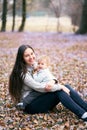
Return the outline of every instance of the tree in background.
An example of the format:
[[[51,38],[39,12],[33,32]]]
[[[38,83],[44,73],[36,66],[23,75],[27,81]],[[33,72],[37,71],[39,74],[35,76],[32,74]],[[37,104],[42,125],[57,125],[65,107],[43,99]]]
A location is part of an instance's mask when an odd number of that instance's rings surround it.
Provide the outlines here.
[[[14,31],[15,25],[19,23],[16,23],[15,13],[16,11],[17,18],[22,18],[21,22],[21,26],[20,24],[18,31],[23,31],[26,19],[26,15],[29,16],[35,15],[36,16],[50,16],[58,18],[57,25],[57,29],[58,33],[60,29],[60,24],[59,17],[69,16],[73,25],[73,27],[75,27],[74,31],[76,32],[78,25],[79,27],[80,20],[81,22],[80,27],[80,28],[78,32],[79,34],[82,29],[84,25],[84,30],[86,28],[85,26],[87,22],[84,22],[86,20],[87,21],[85,16],[87,16],[86,11],[87,13],[87,4],[87,0],[57,0],[17,0],[2,0],[2,3],[0,3],[0,18],[2,15],[2,20],[0,24],[0,26],[2,22],[1,30],[4,31],[5,31],[6,25],[7,22],[10,22],[5,20],[7,19],[5,18],[12,18],[12,31]],[[82,3],[80,3],[84,1],[85,2],[83,6],[83,8],[86,8],[86,9],[83,9],[83,14],[82,11]],[[83,21],[82,23],[81,18],[81,12],[83,15],[82,16]],[[7,13],[8,11],[8,15],[7,17]],[[80,11],[77,11],[78,10]],[[48,27],[48,24],[47,25]]]
[[[50,4],[51,4],[56,17],[58,18],[57,27],[57,31],[59,31],[59,19],[61,12],[62,7],[61,4],[61,0],[55,1],[57,0],[50,0]]]
[[[16,4],[16,0],[13,0],[13,20],[12,31],[14,31],[15,23],[15,12]]]
[[[23,31],[24,29],[24,27],[26,19],[26,0],[22,0],[22,22],[20,28],[19,26],[19,31]]]
[[[3,2],[2,0],[0,3],[0,20],[2,16],[2,12],[1,14],[2,10],[2,6]]]
[[[6,21],[7,9],[7,0],[3,0],[3,5],[2,18],[2,22],[1,31],[5,31],[6,29]]]
[[[87,32],[87,0],[84,0],[83,8],[82,12],[82,16],[79,30],[75,33],[77,34],[86,34]]]

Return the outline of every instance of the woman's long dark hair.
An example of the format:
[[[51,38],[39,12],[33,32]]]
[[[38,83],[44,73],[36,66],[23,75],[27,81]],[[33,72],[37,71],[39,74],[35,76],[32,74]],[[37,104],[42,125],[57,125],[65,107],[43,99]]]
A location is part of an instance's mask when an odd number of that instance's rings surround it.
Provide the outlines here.
[[[15,63],[13,69],[9,78],[9,92],[12,98],[15,102],[18,102],[20,100],[22,87],[23,86],[23,82],[24,76],[27,70],[26,65],[26,64],[23,58],[24,52],[27,48],[31,48],[33,51],[34,53],[34,50],[31,46],[27,45],[21,45],[18,50],[18,51]]]

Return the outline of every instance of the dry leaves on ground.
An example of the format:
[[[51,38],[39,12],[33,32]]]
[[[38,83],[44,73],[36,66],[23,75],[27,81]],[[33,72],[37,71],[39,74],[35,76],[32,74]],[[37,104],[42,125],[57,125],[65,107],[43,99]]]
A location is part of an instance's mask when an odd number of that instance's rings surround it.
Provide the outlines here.
[[[20,45],[24,44],[28,44],[32,46],[35,49],[37,57],[40,55],[45,54],[50,56],[52,62],[51,63],[52,68],[51,68],[54,74],[58,79],[60,83],[65,84],[69,84],[77,90],[78,90],[84,100],[87,100],[87,37],[78,35],[68,34],[45,33],[1,33],[0,36],[0,58],[1,56],[0,63],[0,130],[87,130],[87,124],[80,120],[71,112],[65,108],[63,107],[61,103],[56,106],[56,109],[46,114],[41,114],[29,115],[17,110],[11,100],[8,90],[8,83],[9,75],[12,69],[15,60],[17,49]]]

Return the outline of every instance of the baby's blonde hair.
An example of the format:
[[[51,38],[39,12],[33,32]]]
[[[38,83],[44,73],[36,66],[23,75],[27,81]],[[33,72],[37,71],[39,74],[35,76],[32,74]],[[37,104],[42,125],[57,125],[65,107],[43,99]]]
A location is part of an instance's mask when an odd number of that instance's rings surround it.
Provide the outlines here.
[[[43,55],[38,58],[38,62],[41,62],[42,61],[46,63],[48,67],[50,64],[50,58],[48,56],[44,55]]]

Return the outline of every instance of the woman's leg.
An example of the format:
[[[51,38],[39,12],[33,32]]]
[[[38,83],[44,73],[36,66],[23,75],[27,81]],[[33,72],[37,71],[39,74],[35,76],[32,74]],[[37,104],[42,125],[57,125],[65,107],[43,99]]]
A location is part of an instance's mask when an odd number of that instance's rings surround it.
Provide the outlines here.
[[[29,104],[26,105],[24,112],[31,114],[40,113],[46,113],[50,110],[60,102],[58,98],[56,98],[55,92],[53,93],[49,92],[51,93],[47,93],[40,96],[35,99]]]
[[[63,105],[75,114],[76,114],[80,119],[85,112],[86,112],[85,109],[84,109],[77,104],[68,94],[61,90],[62,91],[57,91],[56,93],[56,97],[60,100]]]
[[[87,111],[87,104],[80,96],[70,85],[65,85],[70,91],[70,95],[73,100],[80,106]]]
[[[60,100],[63,105],[74,113],[80,118],[81,118],[81,117],[86,111],[82,108],[75,102],[74,101],[68,94],[61,90],[62,91],[51,92],[53,93],[47,93],[43,95],[40,96],[34,100],[29,104],[26,106],[24,111],[31,114],[40,113],[45,113],[49,111],[53,107],[59,103]]]

